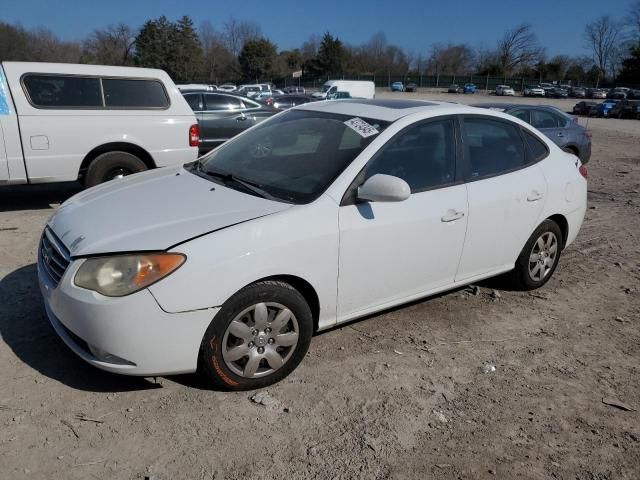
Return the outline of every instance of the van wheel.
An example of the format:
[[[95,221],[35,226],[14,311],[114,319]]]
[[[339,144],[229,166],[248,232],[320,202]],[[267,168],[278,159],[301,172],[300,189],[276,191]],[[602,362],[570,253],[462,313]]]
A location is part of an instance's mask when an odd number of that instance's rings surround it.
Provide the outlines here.
[[[302,295],[289,284],[278,281],[261,281],[246,287],[238,292],[224,304],[209,326],[202,341],[198,368],[215,386],[227,390],[247,390],[261,388],[278,382],[291,373],[306,355],[313,333],[313,320],[310,308]]]
[[[85,177],[85,186],[88,188],[113,179],[121,178],[128,175],[146,170],[147,166],[143,161],[134,155],[126,152],[118,151],[113,151],[102,154],[95,158],[90,164]]]
[[[558,264],[562,248],[562,231],[556,222],[547,219],[538,226],[525,245],[516,261],[514,270],[509,273],[508,277],[516,288],[520,290],[532,290],[543,286],[552,276]]]

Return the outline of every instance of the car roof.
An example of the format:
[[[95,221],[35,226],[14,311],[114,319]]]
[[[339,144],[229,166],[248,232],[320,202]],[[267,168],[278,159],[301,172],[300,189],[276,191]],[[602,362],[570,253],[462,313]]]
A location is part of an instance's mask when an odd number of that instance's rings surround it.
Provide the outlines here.
[[[382,99],[376,100],[354,99],[339,100],[314,102],[294,107],[297,110],[305,110],[350,115],[356,117],[363,117],[385,121],[393,122],[403,117],[416,113],[431,111],[444,114],[449,113],[478,113],[476,108],[456,103],[400,99]]]

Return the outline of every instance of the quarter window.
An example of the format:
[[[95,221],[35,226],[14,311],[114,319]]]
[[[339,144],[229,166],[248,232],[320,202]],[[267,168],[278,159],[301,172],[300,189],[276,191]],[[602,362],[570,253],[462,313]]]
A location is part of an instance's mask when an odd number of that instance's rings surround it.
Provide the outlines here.
[[[103,108],[100,89],[100,79],[89,77],[34,74],[33,74],[23,76],[23,83],[32,104],[37,107],[64,108]]]
[[[472,118],[465,118],[463,126],[463,139],[466,153],[471,169],[470,175],[472,179],[501,174],[522,167],[526,164],[526,157],[523,142],[519,132],[519,128],[512,124],[488,119]]]
[[[167,108],[169,105],[168,99],[162,83],[156,80],[120,79],[108,79],[106,78],[102,80],[105,104],[107,108],[111,107],[118,108]]]
[[[543,158],[547,155],[548,151],[546,145],[540,140],[530,133],[526,131],[524,131],[525,138],[530,150],[532,157],[535,161],[539,160]]]
[[[455,145],[452,122],[447,120],[427,123],[411,127],[390,141],[378,156],[373,159],[366,169],[365,179],[377,174],[383,174],[395,176],[404,179],[409,185],[413,193],[453,183],[455,176]]]

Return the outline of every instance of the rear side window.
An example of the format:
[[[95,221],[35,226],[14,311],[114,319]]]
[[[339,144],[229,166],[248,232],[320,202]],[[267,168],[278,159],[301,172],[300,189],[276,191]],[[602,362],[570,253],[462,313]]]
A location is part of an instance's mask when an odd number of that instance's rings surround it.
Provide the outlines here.
[[[170,105],[167,95],[161,82],[156,80],[130,79],[110,79],[104,78],[102,81],[105,104],[107,108],[166,108]]]
[[[524,144],[519,132],[519,127],[507,122],[481,118],[465,118],[462,133],[466,156],[471,169],[470,175],[472,179],[497,175],[523,167],[526,163]]]
[[[238,98],[226,95],[208,94],[204,94],[205,111],[217,111],[238,110],[243,108],[243,104],[240,98]]]
[[[24,87],[32,104],[37,107],[52,108],[102,108],[102,98],[100,90],[100,82],[98,78],[75,76],[69,76],[34,74],[28,74],[23,77]]]
[[[548,155],[548,150],[546,146],[543,142],[527,131],[523,130],[526,142],[527,143],[532,157],[534,161],[540,160]]]
[[[378,156],[367,166],[365,180],[376,174],[383,174],[395,176],[404,179],[409,185],[413,193],[435,188],[453,183],[455,178],[455,145],[452,121],[447,120],[431,122],[414,126],[401,133],[389,142]]]
[[[539,129],[550,128],[555,128],[564,127],[566,123],[566,119],[560,116],[550,112],[541,110],[531,110],[531,123],[534,127]]]
[[[190,107],[194,112],[198,112],[203,110],[203,105],[201,95],[198,93],[191,94],[185,94],[184,97]]]

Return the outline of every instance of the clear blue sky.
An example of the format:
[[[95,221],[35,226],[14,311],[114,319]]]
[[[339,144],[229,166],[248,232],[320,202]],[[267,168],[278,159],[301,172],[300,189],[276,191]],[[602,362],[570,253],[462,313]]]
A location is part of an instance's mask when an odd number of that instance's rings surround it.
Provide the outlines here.
[[[262,26],[263,32],[282,49],[297,47],[313,33],[329,31],[347,43],[358,44],[367,40],[372,34],[383,31],[390,42],[414,53],[426,53],[433,42],[466,42],[473,46],[492,47],[505,30],[523,22],[530,23],[549,54],[586,54],[583,45],[582,33],[586,24],[603,14],[621,17],[632,0],[514,0],[488,1],[454,0],[433,2],[428,0],[388,0],[384,1],[280,0],[271,1],[233,0],[218,1],[194,0],[83,0],[2,0],[0,20],[11,23],[16,22],[27,28],[45,26],[65,40],[79,40],[96,28],[123,21],[135,27],[139,26],[147,19],[165,15],[173,20],[185,14],[193,18],[196,25],[207,18],[218,30],[230,16],[254,21]]]

